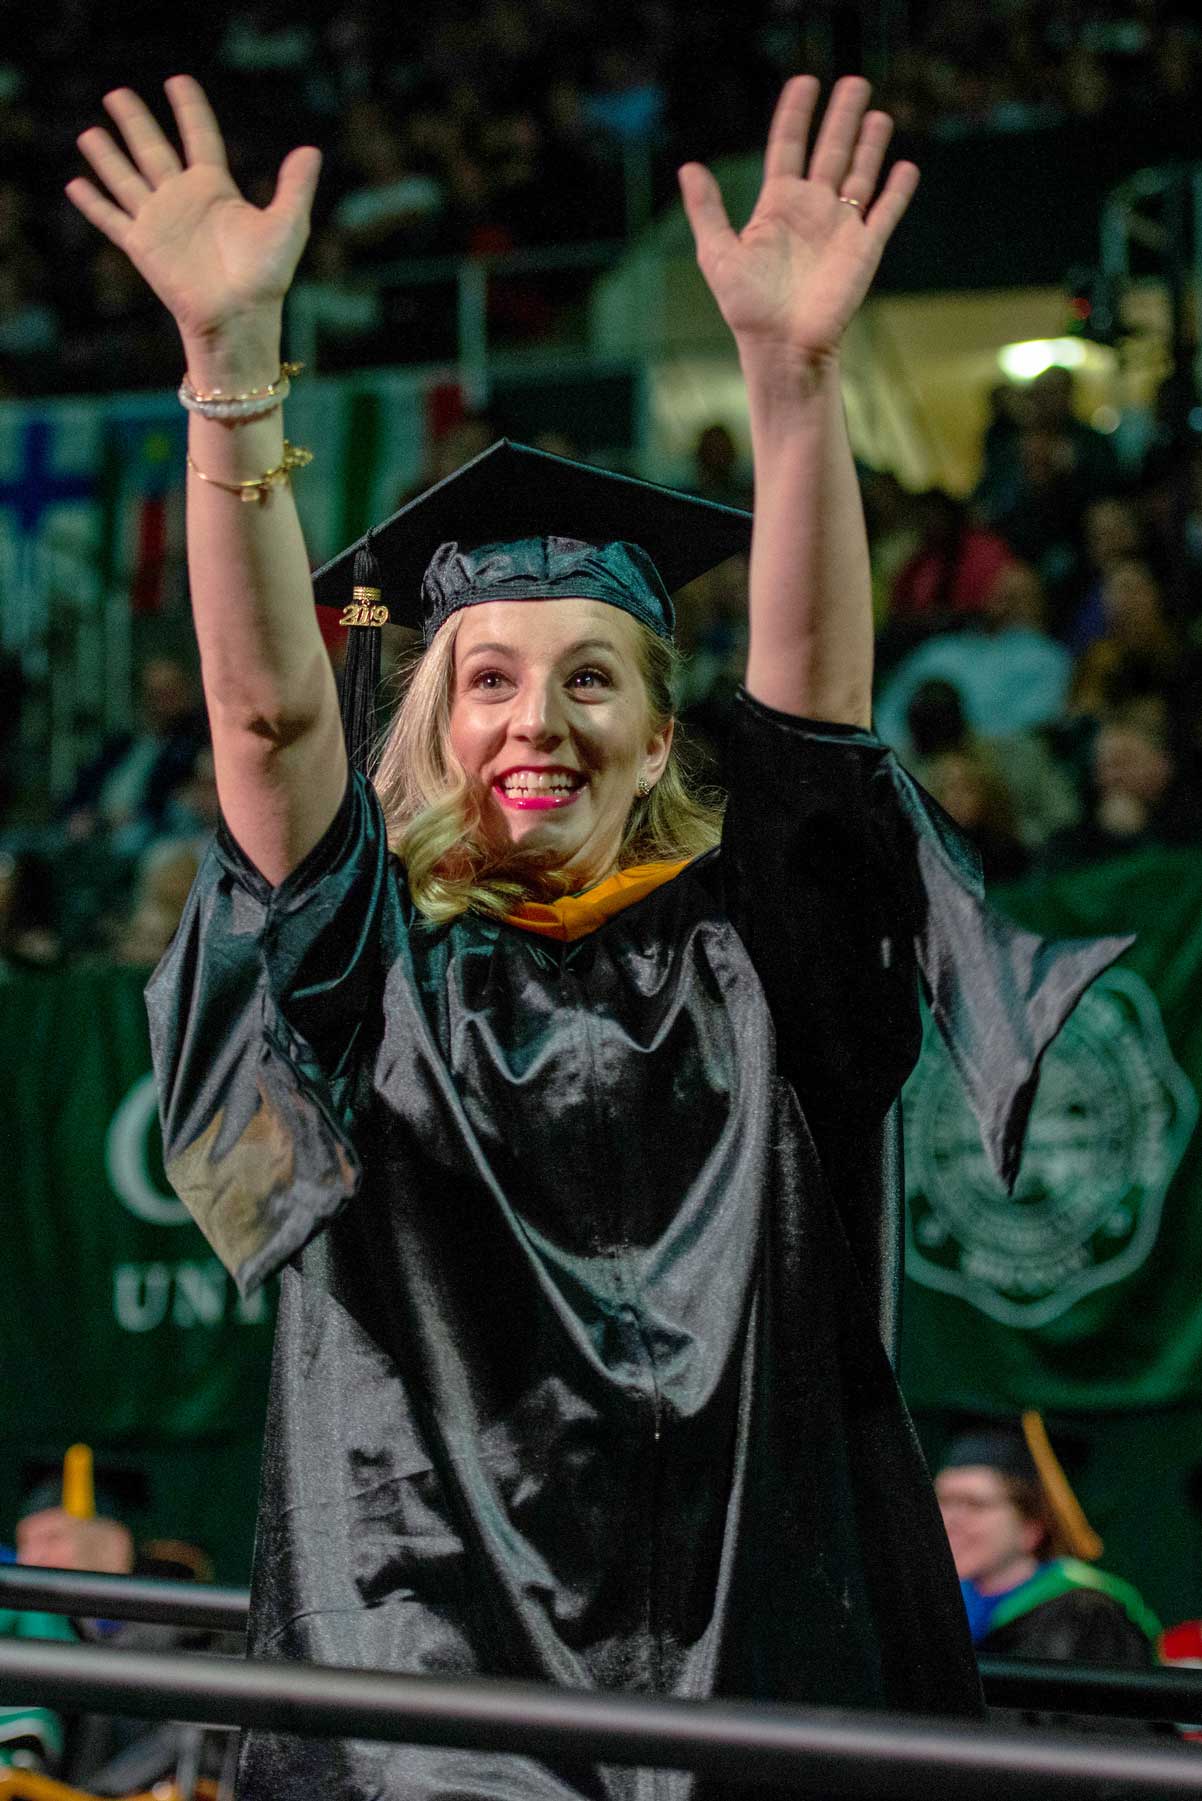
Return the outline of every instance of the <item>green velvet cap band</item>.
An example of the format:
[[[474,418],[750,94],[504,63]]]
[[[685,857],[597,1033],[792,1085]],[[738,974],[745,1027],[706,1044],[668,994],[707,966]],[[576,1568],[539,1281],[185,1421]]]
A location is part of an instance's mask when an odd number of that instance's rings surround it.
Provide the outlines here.
[[[569,537],[550,536],[523,538],[463,549],[456,540],[440,545],[427,568],[422,588],[424,638],[428,645],[450,614],[468,606],[502,600],[534,600],[576,597],[595,599],[620,608],[662,637],[671,638],[674,627],[673,603],[651,558],[638,545],[620,541],[596,544]]]

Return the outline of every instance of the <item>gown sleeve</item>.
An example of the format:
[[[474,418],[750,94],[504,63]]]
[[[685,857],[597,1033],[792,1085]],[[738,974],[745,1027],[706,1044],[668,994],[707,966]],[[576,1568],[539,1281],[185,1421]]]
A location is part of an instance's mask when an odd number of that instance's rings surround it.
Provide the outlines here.
[[[730,748],[730,808],[722,837],[727,904],[764,982],[782,1042],[782,1058],[816,1117],[839,1126],[880,1120],[918,1053],[915,970],[974,1113],[988,1161],[1009,1193],[1013,1190],[1042,1057],[1089,983],[1132,944],[1131,936],[1049,941],[1015,926],[986,904],[978,855],[952,821],[871,731],[795,718],[766,707],[743,691]]]
[[[223,825],[202,862],[176,936],[147,987],[147,1003],[168,1178],[244,1294],[252,1293],[328,1222],[357,1190],[361,1167],[346,1124],[356,1045],[380,1003],[381,918],[388,887],[389,858],[384,823],[374,791],[361,776],[352,775],[337,815],[321,840],[284,882],[274,887],[256,870]]]
[[[1007,1192],[1013,1192],[1042,1055],[1089,983],[1133,942],[1125,937],[1050,942],[1013,925],[986,905],[977,854],[945,813],[872,732],[777,713],[741,690],[728,749],[729,800],[721,852],[725,904],[764,986],[777,1035],[779,1066],[797,1092],[887,1348],[895,1357],[900,1307],[903,1175],[899,1093],[920,1046],[919,981],[971,1106],[989,1162]]]
[[[796,1091],[817,1141],[880,1124],[916,1059],[921,1039],[914,947],[920,912],[916,874],[890,800],[887,748],[866,731],[780,714],[740,691],[727,753],[728,799],[721,849],[725,905],[764,986],[777,1033],[779,1066]]]

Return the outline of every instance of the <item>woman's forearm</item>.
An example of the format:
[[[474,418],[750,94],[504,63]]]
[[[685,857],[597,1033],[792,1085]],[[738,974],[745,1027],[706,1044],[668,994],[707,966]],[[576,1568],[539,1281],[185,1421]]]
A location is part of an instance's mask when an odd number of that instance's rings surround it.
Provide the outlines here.
[[[286,483],[272,488],[263,501],[245,502],[216,483],[237,484],[278,466],[283,455],[284,417],[279,407],[258,418],[233,424],[190,415],[187,496],[188,565],[194,612],[210,709],[232,723],[262,730],[293,720],[314,705],[306,690],[313,680],[311,668],[322,645],[313,610],[309,567],[291,488]],[[278,327],[275,332],[268,326],[220,346],[186,345],[189,380],[201,392],[243,393],[273,383],[279,372]]]
[[[281,480],[248,503],[236,486],[281,469],[283,418],[279,407],[239,422],[192,416],[187,491],[189,573],[222,808],[240,844],[265,875],[278,883],[313,846],[333,816],[345,785],[345,767],[332,674],[317,627],[307,558],[289,485]],[[92,125],[76,140],[96,179],[74,176],[65,192],[82,214],[129,258],[179,325],[189,380],[198,395],[257,396],[279,376],[281,308],[306,240],[321,157],[314,146],[298,146],[282,162],[272,199],[264,208],[247,204],[230,177],[224,140],[202,87],[183,74],[165,83],[179,138],[173,143],[137,92],[122,86],[105,94],[104,105],[117,133]]]
[[[755,508],[750,575],[750,636],[746,683],[753,697],[786,713],[858,726],[870,724],[873,638],[868,546],[860,496],[844,415],[837,358],[813,362],[789,353],[741,343],[740,353],[748,389],[755,482]]]
[[[332,669],[316,621],[308,559],[290,484],[273,485],[264,499],[247,502],[215,484],[252,480],[281,463],[284,444],[284,414],[281,408],[245,423],[231,424],[190,416],[187,527],[189,581],[223,809],[234,834],[269,879],[280,880],[316,840],[336,810],[345,780]],[[280,373],[278,323],[267,322],[220,343],[185,345],[190,380],[200,392],[238,393],[262,388]]]

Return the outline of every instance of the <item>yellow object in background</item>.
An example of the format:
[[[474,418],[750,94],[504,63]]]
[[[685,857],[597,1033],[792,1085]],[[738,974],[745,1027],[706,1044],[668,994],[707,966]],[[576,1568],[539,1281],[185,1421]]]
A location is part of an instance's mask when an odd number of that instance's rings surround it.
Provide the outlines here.
[[[64,1455],[62,1485],[62,1507],[65,1512],[76,1519],[91,1519],[95,1517],[95,1500],[93,1454],[90,1446],[81,1443],[70,1446]]]

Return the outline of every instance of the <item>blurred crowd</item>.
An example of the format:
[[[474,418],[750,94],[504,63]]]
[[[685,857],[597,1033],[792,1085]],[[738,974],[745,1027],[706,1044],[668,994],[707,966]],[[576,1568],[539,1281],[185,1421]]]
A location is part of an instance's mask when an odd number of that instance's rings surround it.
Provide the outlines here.
[[[307,318],[321,333],[323,365],[402,360],[438,360],[450,351],[454,311],[445,292],[392,285],[381,273],[400,260],[437,254],[457,256],[616,238],[674,191],[674,168],[685,156],[707,158],[757,145],[780,80],[803,67],[826,78],[851,68],[868,69],[904,135],[915,140],[1091,121],[1109,141],[1139,141],[1148,161],[1191,149],[1202,88],[1202,34],[1193,9],[1176,0],[1006,0],[983,9],[919,0],[897,12],[897,43],[851,0],[751,0],[736,8],[705,0],[684,9],[659,0],[449,0],[411,17],[378,0],[317,7],[283,0],[184,0],[168,8],[69,0],[28,17],[20,45],[0,54],[0,394],[95,391],[174,382],[179,355],[170,323],[116,249],[100,242],[61,196],[65,176],[79,165],[73,137],[101,116],[100,97],[111,85],[135,84],[160,106],[162,78],[184,66],[205,80],[228,136],[233,170],[251,199],[265,203],[280,156],[296,142],[317,141],[327,158],[300,294]],[[588,271],[570,270],[495,282],[489,328],[500,342],[547,341],[571,318],[587,290]]]
[[[860,472],[872,553],[877,629],[875,727],[976,844],[988,883],[998,884],[1150,848],[1202,846],[1202,433],[1181,427],[1166,398],[1135,464],[1118,462],[1111,439],[1079,418],[1071,373],[1054,365],[1033,381],[996,389],[975,493],[962,499],[939,489],[910,494],[888,471]],[[745,650],[740,593],[722,576],[695,597],[689,624],[694,650],[683,717],[720,747],[725,712]]]
[[[967,500],[938,489],[913,494],[887,471],[860,470],[871,549],[877,628],[876,728],[978,847],[987,883],[995,885],[1144,850],[1202,848],[1202,433],[1178,444],[1176,429],[1149,417],[1141,459],[1119,465],[1110,438],[1079,418],[1071,374],[1055,365],[1032,382],[995,391],[978,487]],[[219,809],[199,682],[185,663],[159,654],[140,667],[138,719],[97,747],[52,819],[7,830],[0,811],[0,965],[12,969],[52,968],[83,955],[151,965],[167,945]],[[679,703],[684,730],[705,772],[720,784],[726,725],[746,657],[746,563],[734,558],[678,596],[678,629],[685,660]],[[690,486],[710,499],[750,506],[750,478],[730,428],[714,420],[696,436]],[[420,488],[444,476],[505,431],[505,420],[468,416],[435,443]],[[409,640],[398,628],[387,627],[385,664],[403,665]],[[559,454],[588,456],[589,448],[553,434],[538,441]],[[396,682],[382,687],[381,726]]]
[[[100,241],[61,196],[77,130],[98,117],[101,93],[125,80],[153,97],[163,76],[185,65],[204,78],[227,132],[235,176],[261,202],[281,154],[305,138],[326,146],[326,169],[302,290],[350,356],[447,349],[421,337],[447,309],[409,313],[379,276],[398,256],[460,254],[619,235],[627,224],[622,173],[632,148],[646,150],[669,191],[676,159],[753,145],[781,78],[795,68],[884,67],[877,94],[913,137],[1024,130],[1087,117],[1165,146],[1202,99],[1202,27],[1171,0],[1007,0],[980,10],[921,0],[906,8],[904,49],[869,40],[865,9],[838,1],[760,0],[736,10],[705,0],[684,12],[660,0],[449,0],[412,24],[378,0],[312,8],[279,0],[214,0],[206,7],[102,9],[96,0],[68,0],[29,22],[19,56],[0,54],[0,395],[173,383],[179,375],[175,328],[119,252]],[[1053,366],[1033,381],[994,390],[973,494],[909,493],[889,471],[862,469],[878,628],[876,726],[976,843],[994,884],[1147,846],[1202,844],[1202,434],[1190,383],[1171,379],[1119,461],[1113,439],[1086,422],[1069,371]],[[22,692],[19,668],[0,663],[0,966],[35,970],[87,955],[150,964],[166,944],[217,811],[211,754],[194,671],[162,655],[140,668],[138,719],[96,748],[55,817],[9,831]],[[746,645],[746,570],[729,564],[683,597],[684,721],[719,778],[725,720]],[[715,419],[697,436],[691,485],[717,500],[749,504],[749,478],[728,425]],[[538,280],[494,285],[502,329],[537,341],[555,330],[555,299]],[[424,481],[438,480],[507,429],[504,418],[458,418],[433,443]],[[589,457],[592,445],[532,435],[543,448]]]

